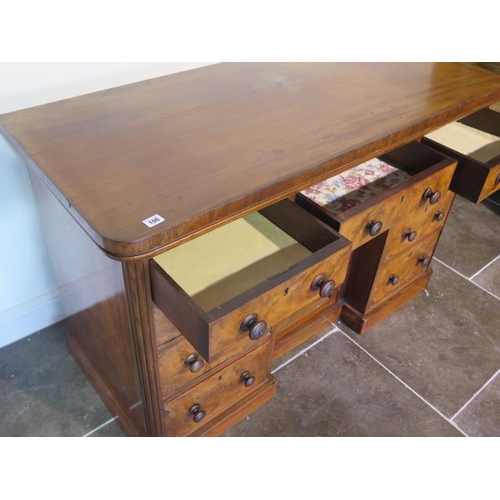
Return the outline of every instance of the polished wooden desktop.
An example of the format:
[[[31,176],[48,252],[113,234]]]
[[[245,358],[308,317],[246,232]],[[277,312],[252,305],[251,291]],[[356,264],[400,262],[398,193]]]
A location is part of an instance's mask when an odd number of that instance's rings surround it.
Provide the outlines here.
[[[473,168],[423,137],[441,126],[473,116],[500,100],[500,76],[465,63],[230,63],[214,65],[11,113],[0,117],[1,132],[29,168],[55,273],[61,285],[70,329],[69,348],[126,432],[131,435],[218,435],[273,396],[277,385],[270,372],[272,362],[340,316],[363,332],[424,288],[431,273],[429,262],[456,192],[477,202],[500,185],[500,161]],[[158,263],[158,256],[257,212],[305,248],[305,258],[218,305],[203,309]],[[401,270],[401,279],[408,278],[407,290],[388,301],[374,275],[366,281],[362,263],[376,255],[378,270],[383,262],[406,262],[403,246],[417,238],[401,218],[386,219],[384,239],[379,238],[369,211],[355,213],[361,232],[359,238],[348,224],[334,223],[303,201],[298,193],[364,161],[385,155],[409,170],[413,178],[396,195],[383,197],[378,205],[379,214],[413,213],[424,227],[428,214],[435,225],[426,231],[421,247],[419,275]],[[424,166],[416,172],[413,159],[418,158]],[[391,235],[406,235],[392,245]],[[471,185],[476,190],[470,196],[465,192]]]

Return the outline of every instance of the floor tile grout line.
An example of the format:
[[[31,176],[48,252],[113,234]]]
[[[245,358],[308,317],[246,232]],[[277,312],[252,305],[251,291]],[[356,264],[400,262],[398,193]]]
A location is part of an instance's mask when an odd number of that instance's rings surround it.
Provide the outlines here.
[[[497,300],[499,300],[500,302],[500,297],[497,296],[493,293],[472,280],[461,273],[449,265],[438,259],[434,257],[433,260],[443,265],[475,286],[480,289],[487,293]]]
[[[454,268],[448,264],[447,264],[438,258],[434,256],[432,260],[437,262],[443,265],[461,277],[468,281],[471,281],[469,277],[466,276],[459,271]]]
[[[491,376],[485,384],[477,391],[474,394],[451,418],[451,420],[453,420],[460,415],[460,414],[478,395],[494,380],[496,376],[500,374],[500,369],[498,369],[495,373],[495,374]]]
[[[339,327],[332,323],[332,330],[328,332],[323,336],[280,365],[271,372],[273,374],[280,370],[290,363],[304,354],[309,350],[317,345],[334,333],[339,332],[350,341],[352,342],[406,388],[415,395],[434,411],[442,418],[455,428],[466,437],[469,436],[453,421],[471,401],[477,397],[492,380],[500,373],[500,368],[455,414],[451,419],[447,417],[400,378],[374,356],[348,335]],[[116,420],[119,417],[115,416],[81,437],[89,437],[97,431]],[[434,259],[450,269],[468,281],[472,281],[446,264],[437,259]],[[474,283],[477,286],[482,289],[483,288]],[[489,292],[483,289],[484,291]]]
[[[500,206],[500,203],[490,198],[487,198],[488,203],[492,203],[498,206]]]
[[[340,328],[338,328],[342,335],[352,342],[385,370],[391,375],[406,388],[409,390],[440,416],[442,418],[455,428],[462,434],[466,437],[469,437],[456,423],[447,417],[439,410],[417,392],[393,372],[374,356],[353,339],[346,333]]]
[[[332,324],[332,330],[328,332],[323,336],[319,339],[314,342],[286,361],[273,370],[272,369],[271,374],[275,373],[296,359],[301,356],[310,349],[320,343],[332,334],[340,331],[338,327]]]
[[[91,435],[98,430],[107,425],[111,423],[115,420],[118,419],[118,416],[115,416],[97,427],[90,431],[82,437],[87,437]],[[128,408],[131,410],[134,409],[142,404],[142,401],[138,401]]]
[[[116,420],[117,420],[118,416],[115,416],[87,433],[81,437],[88,437],[90,436],[97,431]]]
[[[500,254],[495,257],[495,258],[474,274],[470,277],[471,282],[477,276],[481,273],[496,261],[500,258]]]
[[[468,280],[470,283],[474,285],[478,288],[492,296],[492,297],[498,301],[500,301],[500,297],[495,294],[489,290],[485,288],[479,284],[471,280]]]

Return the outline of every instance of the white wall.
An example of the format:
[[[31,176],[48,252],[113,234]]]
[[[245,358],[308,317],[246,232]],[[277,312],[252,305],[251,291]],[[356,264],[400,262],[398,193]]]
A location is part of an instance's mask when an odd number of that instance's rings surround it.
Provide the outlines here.
[[[4,140],[0,137],[0,348],[63,319],[63,314],[59,302],[59,291],[55,282],[39,225],[37,212],[26,169]],[[202,66],[210,63],[0,63],[0,114],[99,90]]]

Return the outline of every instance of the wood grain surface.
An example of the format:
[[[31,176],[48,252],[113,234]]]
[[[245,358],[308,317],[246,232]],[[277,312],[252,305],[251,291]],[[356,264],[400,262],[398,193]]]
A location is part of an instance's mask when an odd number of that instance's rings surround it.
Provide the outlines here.
[[[224,63],[95,93],[4,115],[0,119],[2,133],[90,235],[110,255],[119,259],[140,258],[156,254],[168,247],[269,204],[344,170],[357,163],[409,142],[446,123],[460,118],[500,100],[500,76],[465,63]],[[166,221],[149,229],[142,221],[157,213]]]

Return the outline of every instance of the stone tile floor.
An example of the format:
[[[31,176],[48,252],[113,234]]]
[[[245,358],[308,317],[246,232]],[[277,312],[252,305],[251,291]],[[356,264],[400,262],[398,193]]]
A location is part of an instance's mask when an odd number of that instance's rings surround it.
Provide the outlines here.
[[[500,196],[496,196],[477,206],[457,197],[433,261],[434,274],[427,290],[377,326],[368,335],[360,336],[338,322],[295,351],[277,362],[273,372],[279,381],[278,396],[228,431],[225,436],[500,436]],[[122,436],[117,420],[108,411],[67,351],[64,339],[68,326],[63,322],[0,350],[0,436]]]

